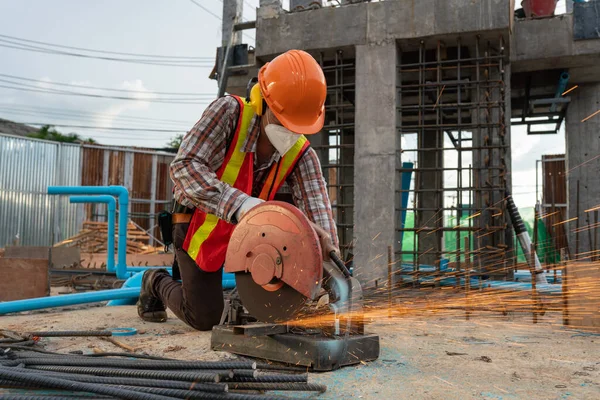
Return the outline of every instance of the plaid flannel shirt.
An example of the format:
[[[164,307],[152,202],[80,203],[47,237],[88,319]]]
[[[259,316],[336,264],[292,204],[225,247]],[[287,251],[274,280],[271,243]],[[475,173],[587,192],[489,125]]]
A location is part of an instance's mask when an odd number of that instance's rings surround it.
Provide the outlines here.
[[[224,161],[228,145],[233,139],[240,110],[238,102],[232,97],[228,96],[215,100],[204,112],[201,118],[183,139],[177,155],[171,164],[170,175],[174,183],[174,198],[181,204],[188,207],[194,207],[234,224],[234,215],[237,210],[249,196],[245,193],[219,180],[216,173]],[[314,149],[309,148],[298,161],[296,166],[286,181],[291,190],[295,204],[312,221],[331,234],[334,245],[339,246],[336,227],[326,186],[318,157]],[[253,196],[258,197],[272,165],[279,160],[280,156],[276,150],[269,161],[258,166],[258,157],[254,157],[255,163],[253,182]],[[260,117],[255,115],[248,129],[248,135],[241,151],[255,153],[260,132]]]

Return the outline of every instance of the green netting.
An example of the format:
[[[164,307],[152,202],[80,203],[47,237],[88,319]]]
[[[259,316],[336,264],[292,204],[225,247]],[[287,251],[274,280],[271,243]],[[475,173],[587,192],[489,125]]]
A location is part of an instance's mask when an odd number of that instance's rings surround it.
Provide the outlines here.
[[[558,253],[554,247],[543,220],[538,220],[538,243],[537,252],[541,263],[558,263],[560,259]],[[533,232],[534,208],[520,208],[519,211],[531,238],[533,242]],[[408,231],[403,234],[401,251],[406,252],[413,252],[418,240],[412,231]],[[457,248],[457,232],[444,232],[444,252],[455,252]],[[464,238],[468,237],[468,232],[460,232],[459,248],[461,252],[461,261],[464,261]],[[407,212],[405,226],[406,230],[414,228],[414,214],[411,212]],[[517,261],[522,263],[527,262],[519,244],[515,242],[514,244],[517,248]],[[455,217],[450,217],[446,219],[445,227],[453,227],[457,226]],[[413,254],[403,254],[401,259],[405,262],[413,262]],[[467,216],[461,217],[461,225],[468,226]],[[449,255],[448,258],[450,262],[456,261],[456,255]],[[474,243],[471,243],[471,251],[473,250]]]

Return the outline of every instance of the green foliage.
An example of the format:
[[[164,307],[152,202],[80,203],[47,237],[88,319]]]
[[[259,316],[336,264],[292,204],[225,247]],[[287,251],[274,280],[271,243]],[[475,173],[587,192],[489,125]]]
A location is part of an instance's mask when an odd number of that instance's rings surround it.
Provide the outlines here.
[[[83,139],[78,135],[74,133],[64,134],[60,133],[54,128],[48,125],[44,125],[37,133],[30,134],[27,136],[34,138],[53,141],[65,143],[83,143],[94,144],[98,142],[91,138]]]
[[[184,136],[183,134],[179,134],[174,137],[167,143],[167,147],[169,148],[178,149],[181,145]]]

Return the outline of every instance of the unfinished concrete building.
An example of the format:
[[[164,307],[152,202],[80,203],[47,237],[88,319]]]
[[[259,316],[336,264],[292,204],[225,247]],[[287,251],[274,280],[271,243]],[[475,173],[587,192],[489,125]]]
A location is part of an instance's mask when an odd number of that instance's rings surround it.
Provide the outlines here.
[[[223,45],[216,76],[225,91],[244,96],[248,80],[257,74],[257,68],[284,51],[294,48],[309,51],[321,63],[328,83],[325,129],[310,139],[312,146],[318,151],[329,187],[344,257],[353,259],[354,272],[366,289],[386,284],[390,260],[400,280],[404,269],[418,273],[420,264],[433,267],[434,274],[441,275],[449,262],[460,271],[463,263],[470,263],[479,273],[500,279],[511,279],[516,242],[504,201],[511,192],[511,146],[511,124],[527,125],[530,134],[555,134],[566,119],[568,218],[583,217],[584,212],[600,202],[599,143],[600,119],[580,121],[600,108],[600,39],[594,28],[600,26],[600,2],[577,3],[573,13],[546,19],[516,18],[514,0],[434,0],[342,1],[334,7],[319,1],[290,0],[290,10],[283,10],[281,0],[260,0],[255,21],[241,22],[242,0],[224,0]],[[242,29],[256,28],[256,48],[250,50],[243,44]],[[590,242],[575,243],[575,237],[569,239],[570,256],[592,250]],[[578,89],[562,97],[567,72],[570,86],[578,85]],[[570,0],[567,9],[574,10]]]

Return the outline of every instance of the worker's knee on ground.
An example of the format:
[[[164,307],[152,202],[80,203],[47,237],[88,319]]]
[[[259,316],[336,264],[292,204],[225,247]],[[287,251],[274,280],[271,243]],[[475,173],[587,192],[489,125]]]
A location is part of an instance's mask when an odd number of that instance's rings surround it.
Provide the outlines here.
[[[208,331],[212,330],[212,327],[216,325],[220,322],[220,314],[218,317],[203,315],[198,317],[188,319],[187,324],[193,328],[199,331]]]
[[[213,326],[219,324],[224,306],[221,302],[221,306],[205,304],[194,305],[186,307],[185,314],[185,322],[191,327],[200,331],[207,331],[211,330]]]

